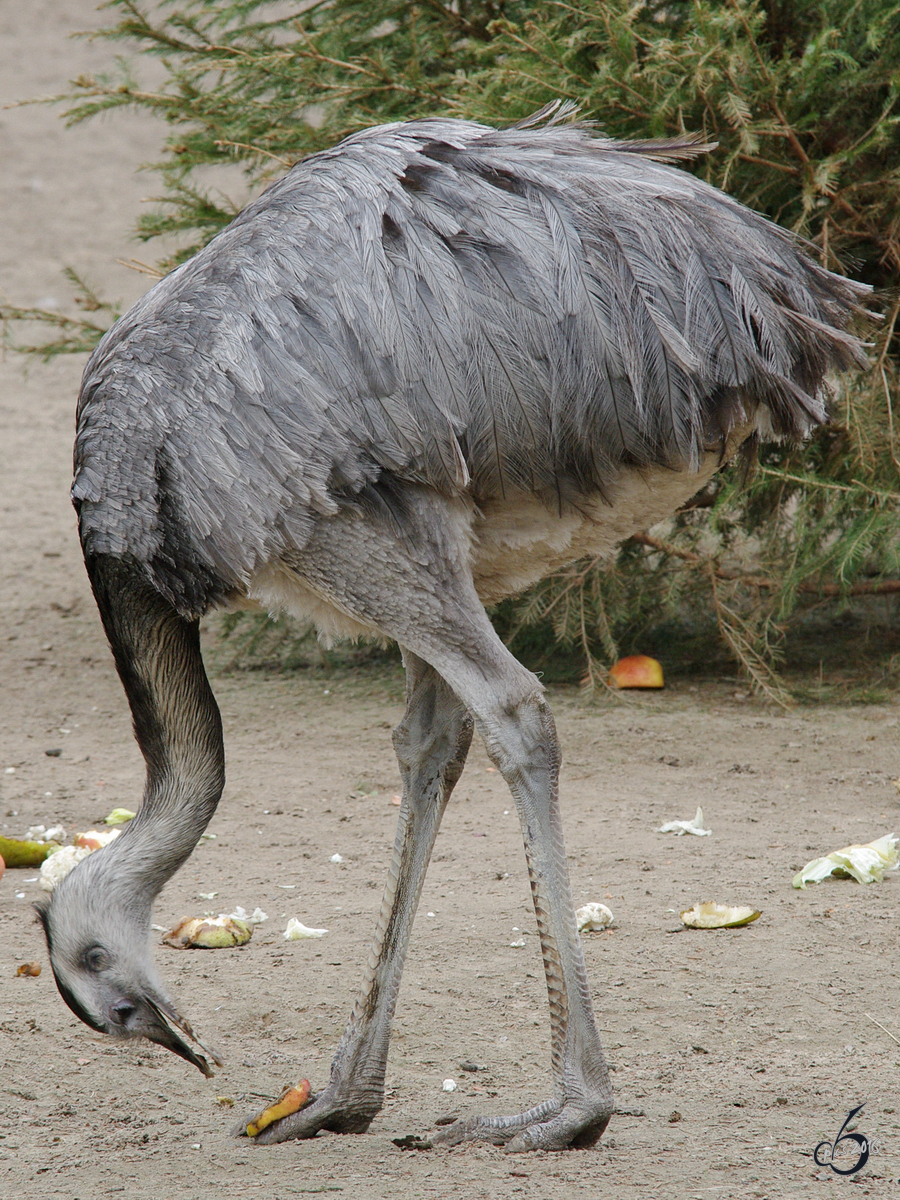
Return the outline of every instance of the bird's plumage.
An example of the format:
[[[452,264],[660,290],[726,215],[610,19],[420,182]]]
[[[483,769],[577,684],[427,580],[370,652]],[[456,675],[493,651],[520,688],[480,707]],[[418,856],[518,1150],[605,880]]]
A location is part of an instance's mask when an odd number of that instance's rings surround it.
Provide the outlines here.
[[[468,493],[476,502],[530,492],[559,503],[605,489],[621,464],[694,469],[703,450],[759,408],[764,430],[796,437],[824,418],[821,383],[826,370],[858,360],[857,343],[843,332],[865,289],[818,268],[791,236],[689,174],[656,160],[696,153],[696,142],[614,143],[581,124],[495,129],[464,121],[425,120],[366,131],[293,167],[196,256],[152,289],[108,334],[88,363],[80,405],[74,491],[89,552],[133,555],[181,612],[195,614],[248,579],[259,566],[305,545],[313,519],[362,502],[389,511],[399,483],[418,482],[446,496]]]
[[[407,673],[407,709],[394,734],[403,792],[391,865],[364,978],[326,1085],[301,1111],[273,1122],[259,1141],[365,1130],[382,1103],[390,1030],[414,914],[440,821],[476,730],[516,799],[550,999],[552,1097],[517,1117],[472,1117],[440,1133],[445,1140],[486,1139],[516,1149],[588,1147],[602,1134],[614,1106],[574,914],[558,800],[559,746],[540,683],[501,643],[482,606],[584,553],[604,553],[644,524],[668,516],[753,435],[800,436],[822,418],[825,373],[861,361],[860,344],[846,331],[867,290],[820,269],[789,235],[663,159],[690,156],[698,142],[612,143],[583,126],[529,123],[502,132],[467,122],[430,120],[369,130],[294,167],[194,258],[153,288],[106,336],[87,365],[79,407],[74,491],[86,564],[148,769],[144,803],[124,835],[74,868],[41,912],[62,997],[85,1022],[118,1036],[148,1036],[208,1072],[210,1064],[179,1035],[194,1036],[155,976],[146,943],[152,899],[193,850],[223,791],[223,728],[200,653],[199,615],[221,599],[279,604],[312,614],[323,630],[374,630],[400,643]]]

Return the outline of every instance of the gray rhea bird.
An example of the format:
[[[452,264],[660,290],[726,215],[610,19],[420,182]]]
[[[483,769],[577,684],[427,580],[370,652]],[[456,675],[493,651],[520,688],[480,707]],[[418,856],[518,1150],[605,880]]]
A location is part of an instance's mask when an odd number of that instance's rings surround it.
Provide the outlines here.
[[[868,289],[820,269],[790,235],[669,162],[709,149],[692,137],[660,142],[615,142],[546,111],[508,130],[437,118],[370,129],[298,164],[249,206],[202,251],[159,283],[107,334],[87,364],[79,403],[74,493],[86,565],[148,770],[143,805],[120,839],[78,865],[40,911],[63,1000],[91,1027],[122,1037],[147,1036],[210,1074],[208,1059],[155,973],[148,945],[151,904],[163,885],[188,857],[217,806],[224,780],[221,724],[199,652],[198,619],[215,606],[259,606],[312,618],[327,637],[373,632],[399,642],[407,675],[406,712],[394,735],[404,792],[386,889],[363,982],[325,1084],[307,1107],[269,1127],[258,1142],[365,1130],[381,1106],[391,1022],[414,913],[440,821],[476,728],[514,797],[521,824],[549,994],[553,1096],[520,1116],[471,1118],[442,1130],[445,1142],[482,1138],[517,1150],[591,1145],[603,1132],[614,1106],[572,905],[557,795],[559,747],[542,686],[499,641],[483,608],[584,554],[603,554],[687,501],[726,460],[761,437],[800,438],[822,420],[825,373],[865,361],[848,327]]]

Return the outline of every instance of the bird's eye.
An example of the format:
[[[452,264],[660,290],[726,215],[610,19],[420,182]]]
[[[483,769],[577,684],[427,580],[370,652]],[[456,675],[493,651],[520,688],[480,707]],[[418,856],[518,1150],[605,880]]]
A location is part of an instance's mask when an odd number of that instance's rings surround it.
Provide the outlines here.
[[[109,967],[111,961],[109,953],[102,947],[98,945],[89,947],[83,952],[82,959],[83,967],[93,973],[99,973]]]

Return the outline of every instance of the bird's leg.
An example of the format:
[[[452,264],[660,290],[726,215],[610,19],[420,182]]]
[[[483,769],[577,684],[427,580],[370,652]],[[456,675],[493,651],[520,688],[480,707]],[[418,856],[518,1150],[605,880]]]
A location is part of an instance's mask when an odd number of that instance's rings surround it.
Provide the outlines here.
[[[427,813],[447,795],[459,772],[469,736],[464,712],[471,712],[489,753],[511,789],[520,816],[549,990],[555,1096],[520,1116],[476,1119],[448,1127],[438,1138],[446,1142],[480,1139],[509,1144],[511,1150],[591,1145],[600,1136],[613,1110],[612,1091],[591,1006],[585,963],[574,916],[558,802],[559,751],[554,723],[537,678],[513,657],[496,634],[476,594],[469,561],[472,540],[459,510],[425,489],[405,491],[404,536],[400,539],[390,524],[349,515],[321,522],[295,565],[302,578],[321,595],[394,639],[437,672],[445,686],[421,666],[399,743],[420,747],[411,764],[389,887],[374,949],[371,985],[366,986],[339,1052],[330,1089],[333,1094],[347,1087],[348,1064],[369,1069],[368,1055],[378,1036],[385,1046],[391,1006],[387,980],[397,979],[408,927],[438,822]],[[301,1136],[320,1127],[345,1128],[334,1115],[307,1129],[302,1122],[303,1111],[290,1119],[286,1136]],[[423,712],[434,711],[433,730],[418,716],[417,687],[434,692]],[[384,1062],[380,1045],[374,1061]]]
[[[510,1151],[590,1146],[600,1137],[613,1110],[613,1094],[593,1014],[583,952],[575,922],[558,799],[559,748],[552,713],[543,698],[534,692],[517,703],[497,705],[479,713],[476,701],[472,706],[488,752],[512,790],[520,820],[548,988],[551,1025],[551,1065],[557,1095],[521,1115],[501,1117],[478,1117],[460,1121],[437,1134],[435,1140],[453,1144],[471,1139],[505,1143]]]
[[[382,1105],[390,1030],[410,933],[429,859],[446,804],[463,768],[472,736],[472,719],[448,686],[430,666],[411,653],[403,654],[407,673],[407,705],[403,719],[394,733],[394,743],[401,771],[403,794],[390,869],[363,983],[332,1065],[330,1083],[306,1108],[269,1126],[255,1140],[261,1144],[314,1136],[321,1128],[343,1133],[364,1132]]]

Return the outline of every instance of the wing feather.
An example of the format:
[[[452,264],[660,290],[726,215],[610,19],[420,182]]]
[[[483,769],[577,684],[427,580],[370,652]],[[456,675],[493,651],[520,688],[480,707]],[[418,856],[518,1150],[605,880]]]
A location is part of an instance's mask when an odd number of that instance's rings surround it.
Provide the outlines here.
[[[829,370],[864,361],[860,343],[847,331],[868,290],[819,268],[793,238],[698,179],[663,162],[706,149],[690,137],[667,143],[618,143],[554,115],[502,131],[471,123],[436,119],[365,131],[291,169],[195,257],[153,288],[106,336],[87,365],[80,404],[75,486],[86,547],[135,555],[174,596],[171,566],[189,542],[201,575],[235,587],[264,560],[304,545],[314,517],[354,503],[389,477],[476,499],[523,490],[549,498],[606,490],[623,463],[690,469],[711,439],[758,410],[776,435],[798,436],[824,417],[823,382]]]

